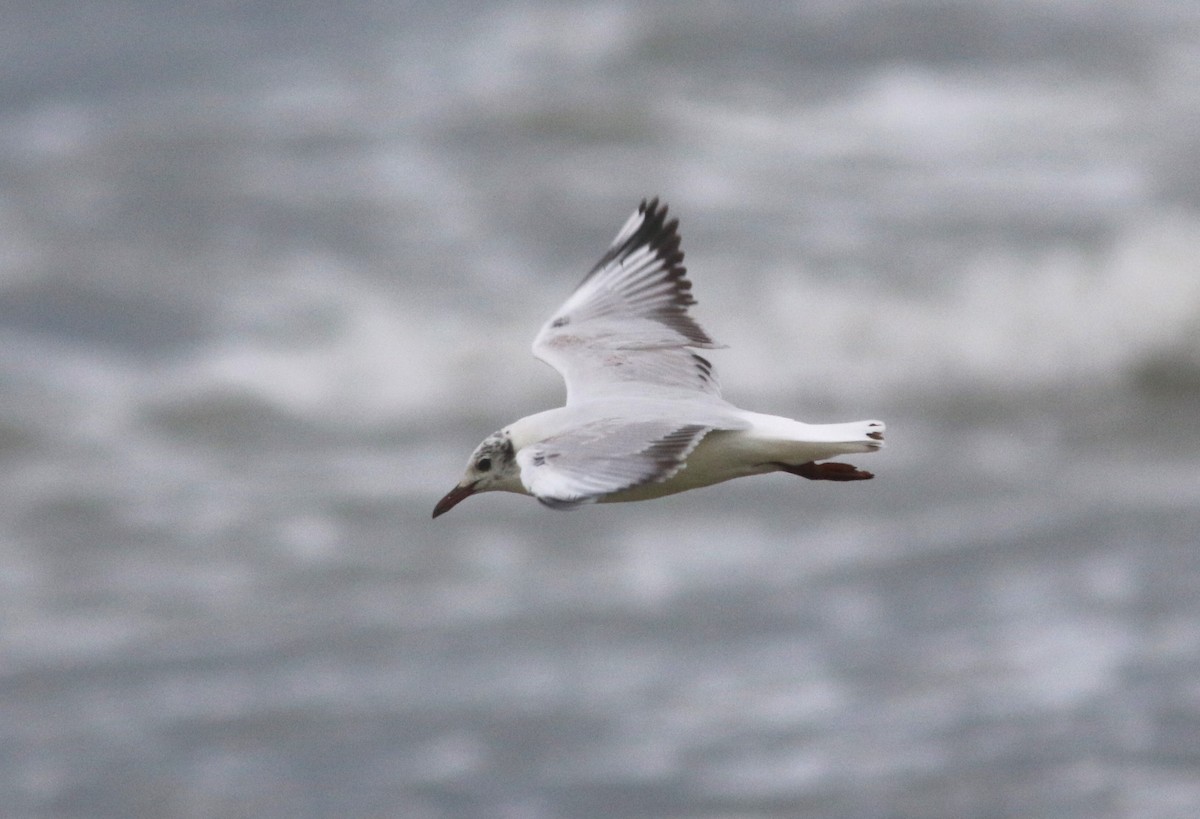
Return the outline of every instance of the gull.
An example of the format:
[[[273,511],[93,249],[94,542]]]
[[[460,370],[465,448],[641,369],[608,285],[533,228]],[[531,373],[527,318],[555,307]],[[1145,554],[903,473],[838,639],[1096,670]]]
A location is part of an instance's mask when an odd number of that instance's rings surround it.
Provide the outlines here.
[[[566,383],[566,405],[527,416],[486,437],[472,453],[462,480],[434,506],[435,519],[469,496],[490,490],[528,494],[552,509],[568,509],[595,502],[621,502],[653,499],[745,476],[781,471],[813,480],[856,481],[873,478],[872,473],[826,459],[843,454],[875,452],[883,446],[884,423],[876,420],[812,425],[788,418],[742,410],[722,398],[712,364],[693,350],[720,348],[687,312],[695,302],[683,263],[677,219],[667,220],[667,206],[656,198],[642,201],[602,257],[567,300],[542,327],[533,344],[534,356],[559,371]]]

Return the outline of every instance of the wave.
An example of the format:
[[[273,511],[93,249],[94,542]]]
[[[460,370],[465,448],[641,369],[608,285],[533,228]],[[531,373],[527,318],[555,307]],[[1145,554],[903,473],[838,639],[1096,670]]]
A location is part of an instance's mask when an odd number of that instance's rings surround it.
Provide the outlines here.
[[[739,324],[736,344],[722,357],[724,382],[740,390],[761,391],[763,384],[793,384],[828,398],[848,392],[860,398],[900,398],[948,393],[998,394],[1084,387],[1117,387],[1128,384],[1152,362],[1174,362],[1185,369],[1200,366],[1200,281],[1194,261],[1200,249],[1200,222],[1193,217],[1177,215],[1141,222],[1124,230],[1102,251],[1067,246],[1030,256],[1011,251],[982,254],[956,277],[941,279],[934,288],[892,287],[878,279],[831,282],[780,271],[771,276],[751,311],[759,320]]]
[[[936,396],[1018,396],[1047,391],[1140,387],[1148,370],[1165,379],[1174,361],[1184,376],[1200,370],[1200,288],[1193,261],[1200,250],[1200,221],[1176,216],[1130,227],[1103,252],[1066,248],[1030,257],[992,253],[980,257],[956,278],[919,291],[868,279],[834,283],[783,270],[768,273],[743,304],[724,304],[720,322],[705,321],[730,348],[712,354],[729,396],[845,404],[936,402]],[[242,395],[284,414],[321,423],[389,424],[505,416],[557,401],[561,391],[556,374],[531,357],[528,342],[559,296],[536,292],[503,320],[483,305],[449,312],[439,298],[399,300],[332,263],[313,262],[307,269],[230,307],[229,327],[178,364],[153,392],[156,400],[211,402],[213,395]]]

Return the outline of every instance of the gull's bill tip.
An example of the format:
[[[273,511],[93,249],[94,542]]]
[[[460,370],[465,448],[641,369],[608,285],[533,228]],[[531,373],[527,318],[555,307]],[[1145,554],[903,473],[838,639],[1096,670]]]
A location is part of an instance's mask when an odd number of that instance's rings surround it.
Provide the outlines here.
[[[432,514],[432,518],[436,518],[448,511],[463,500],[473,494],[475,487],[475,483],[461,483],[455,487],[449,492],[436,504]]]

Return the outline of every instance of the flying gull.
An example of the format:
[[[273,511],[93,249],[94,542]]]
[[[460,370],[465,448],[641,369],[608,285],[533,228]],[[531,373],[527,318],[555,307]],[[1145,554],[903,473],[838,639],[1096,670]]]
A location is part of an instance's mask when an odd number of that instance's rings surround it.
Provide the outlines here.
[[[676,218],[667,222],[667,206],[654,199],[642,202],[594,268],[540,331],[533,344],[534,356],[558,370],[566,382],[566,405],[525,417],[488,436],[472,453],[462,480],[434,506],[434,519],[471,495],[491,490],[529,494],[550,508],[567,509],[589,503],[647,500],[750,475],[781,471],[813,480],[858,481],[874,476],[849,464],[824,460],[841,454],[874,452],[883,446],[884,423],[874,420],[815,425],[738,408],[722,398],[712,364],[693,350],[719,347],[687,312],[694,300],[684,266]]]

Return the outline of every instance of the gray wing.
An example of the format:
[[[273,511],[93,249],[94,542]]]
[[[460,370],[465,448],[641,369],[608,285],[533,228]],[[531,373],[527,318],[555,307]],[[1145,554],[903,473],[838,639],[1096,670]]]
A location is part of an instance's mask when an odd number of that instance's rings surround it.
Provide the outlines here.
[[[567,508],[595,501],[606,495],[646,484],[667,480],[681,469],[687,457],[711,427],[693,424],[681,426],[666,420],[630,422],[605,419],[589,423],[521,449],[517,455],[521,480],[526,489],[542,503],[555,508]]]
[[[683,263],[677,220],[666,221],[667,207],[655,200],[643,201],[615,238],[610,248],[569,298],[540,331],[533,345],[534,355],[560,372],[566,383],[568,404],[611,395],[684,392],[719,397],[720,391],[711,363],[687,348],[714,348],[719,347],[687,313],[694,300]]]

